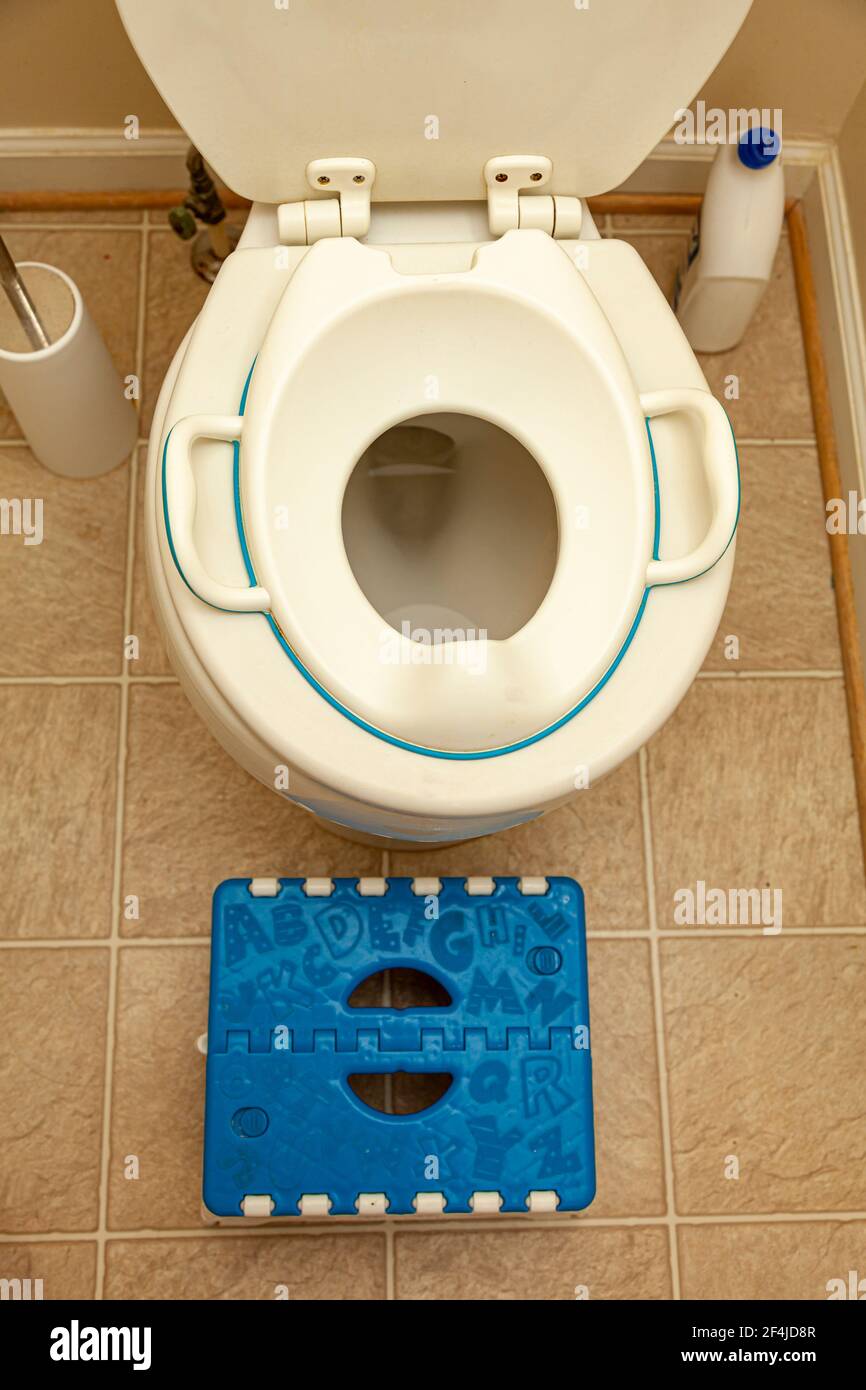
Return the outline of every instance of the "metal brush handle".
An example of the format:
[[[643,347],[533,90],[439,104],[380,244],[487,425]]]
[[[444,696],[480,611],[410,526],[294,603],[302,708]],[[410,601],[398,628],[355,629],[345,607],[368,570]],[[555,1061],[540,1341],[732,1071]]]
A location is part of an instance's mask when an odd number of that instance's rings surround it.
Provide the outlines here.
[[[36,350],[44,349],[50,346],[50,341],[16,265],[1,235],[0,238],[0,283],[31,345]]]

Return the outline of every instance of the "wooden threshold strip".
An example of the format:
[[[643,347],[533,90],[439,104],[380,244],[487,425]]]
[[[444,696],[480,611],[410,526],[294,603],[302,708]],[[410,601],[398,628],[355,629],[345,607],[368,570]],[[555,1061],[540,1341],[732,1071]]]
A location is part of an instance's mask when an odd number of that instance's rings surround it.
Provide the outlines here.
[[[39,212],[112,211],[146,209],[168,209],[182,203],[187,190],[134,190],[78,192],[36,191],[0,192],[0,213],[27,211]],[[588,198],[587,202],[594,215],[616,214],[657,215],[697,215],[703,198],[698,194],[666,194],[610,193]],[[249,200],[222,189],[221,194],[225,206],[230,209],[249,208]],[[794,200],[789,200],[787,207],[794,207]]]
[[[825,503],[843,496],[827,374],[821,339],[817,300],[802,203],[797,202],[788,212],[787,220],[811,398],[823,491]],[[846,697],[863,854],[866,862],[866,692],[847,535],[828,533],[828,537],[845,683]]]

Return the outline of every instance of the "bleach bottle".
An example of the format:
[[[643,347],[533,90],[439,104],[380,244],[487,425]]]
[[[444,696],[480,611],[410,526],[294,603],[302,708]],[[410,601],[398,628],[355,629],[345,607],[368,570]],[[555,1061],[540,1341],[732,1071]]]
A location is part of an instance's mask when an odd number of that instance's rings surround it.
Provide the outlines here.
[[[692,243],[685,272],[677,281],[673,308],[694,351],[712,353],[734,348],[741,340],[770,279],[781,231],[785,199],[780,139],[774,131],[761,127],[749,131],[735,143],[720,146],[710,172],[697,233]]]

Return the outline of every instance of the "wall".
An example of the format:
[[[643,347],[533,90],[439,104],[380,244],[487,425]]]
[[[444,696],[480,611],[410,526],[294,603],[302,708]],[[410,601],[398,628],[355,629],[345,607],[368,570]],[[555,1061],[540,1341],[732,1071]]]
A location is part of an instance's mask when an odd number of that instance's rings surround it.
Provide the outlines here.
[[[866,294],[866,84],[864,84],[855,103],[850,112],[839,137],[839,154],[845,185],[851,234],[858,270],[861,298]]]
[[[782,108],[784,132],[788,138],[816,137],[830,139],[837,137],[866,77],[866,3],[862,0],[754,0],[753,7],[735,40],[699,95],[709,104],[724,109],[744,107]]]
[[[2,0],[0,7],[0,50],[4,57],[4,73],[0,91],[0,128],[85,128],[122,129],[124,115],[138,114],[143,128],[172,129],[176,124],[141,66],[127,37],[112,0]]]
[[[145,129],[172,129],[175,123],[135,57],[111,0],[2,0],[0,7],[0,47],[6,60],[0,95],[0,128],[119,128],[126,114],[137,113]],[[719,107],[782,106],[787,136],[837,137],[863,82],[863,55],[866,50],[866,3],[862,0],[756,0],[741,32],[700,95],[709,103]]]

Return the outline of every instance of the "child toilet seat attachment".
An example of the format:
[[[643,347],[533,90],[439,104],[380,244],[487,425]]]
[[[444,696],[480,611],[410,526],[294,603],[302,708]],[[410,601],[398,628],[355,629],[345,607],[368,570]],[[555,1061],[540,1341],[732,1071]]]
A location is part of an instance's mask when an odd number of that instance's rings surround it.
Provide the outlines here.
[[[386,253],[344,237],[318,243],[303,257],[277,306],[254,370],[243,415],[189,415],[176,422],[165,441],[162,503],[173,560],[190,589],[209,605],[232,612],[264,614],[298,670],[339,710],[387,741],[438,756],[494,756],[542,737],[574,715],[613,673],[640,620],[649,587],[688,581],[715,565],[731,541],[740,504],[736,451],[726,414],[709,392],[692,387],[638,394],[614,333],[586,283],[563,250],[541,231],[517,231],[479,249],[471,271],[452,274],[398,275]],[[396,635],[406,660],[384,665],[381,656],[386,620],[369,604],[348,563],[340,525],[340,506],[348,478],[367,445],[388,427],[432,411],[427,389],[431,376],[440,390],[434,408],[487,418],[519,439],[536,458],[555,497],[560,549],[550,589],[531,619],[509,639],[485,642],[485,662],[417,662],[408,637]],[[660,559],[650,419],[681,410],[699,421],[713,514],[704,538],[687,556]],[[200,560],[193,532],[196,497],[190,450],[201,436],[240,444],[240,527],[255,583],[245,589],[216,582]],[[277,534],[272,521],[276,507],[286,508],[291,530]]]

